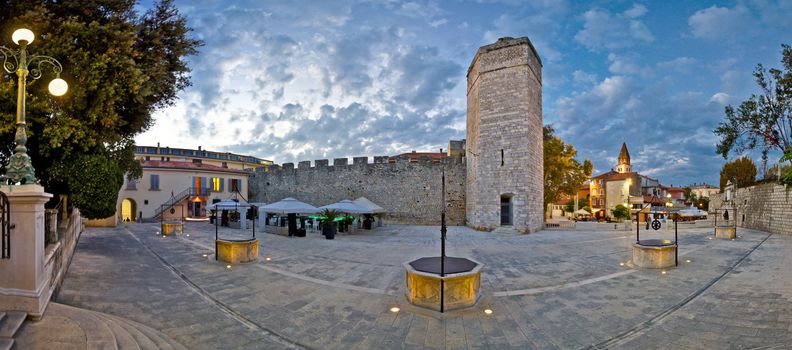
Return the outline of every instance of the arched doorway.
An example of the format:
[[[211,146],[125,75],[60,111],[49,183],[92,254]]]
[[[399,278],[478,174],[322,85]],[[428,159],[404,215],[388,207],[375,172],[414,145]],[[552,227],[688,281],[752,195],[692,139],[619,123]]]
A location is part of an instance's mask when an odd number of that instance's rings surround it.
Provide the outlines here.
[[[136,222],[136,203],[132,198],[127,198],[122,201],[121,212],[121,218],[123,222]]]

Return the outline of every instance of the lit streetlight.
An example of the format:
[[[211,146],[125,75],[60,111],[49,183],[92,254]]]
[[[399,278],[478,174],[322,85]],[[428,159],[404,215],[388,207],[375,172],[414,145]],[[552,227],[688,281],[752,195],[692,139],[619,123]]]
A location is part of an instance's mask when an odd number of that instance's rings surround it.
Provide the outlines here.
[[[18,83],[17,118],[16,120],[17,128],[15,138],[16,145],[5,175],[14,183],[35,183],[35,172],[25,146],[27,141],[25,115],[26,86],[28,75],[33,81],[42,77],[42,65],[48,64],[52,66],[52,70],[57,77],[49,83],[48,88],[50,93],[55,96],[62,96],[68,91],[68,83],[59,77],[62,70],[61,64],[54,58],[42,55],[28,55],[27,46],[34,41],[35,35],[31,30],[23,28],[15,31],[12,35],[12,40],[20,47],[17,51],[0,45],[0,55],[3,59],[3,67],[7,73],[18,75]]]

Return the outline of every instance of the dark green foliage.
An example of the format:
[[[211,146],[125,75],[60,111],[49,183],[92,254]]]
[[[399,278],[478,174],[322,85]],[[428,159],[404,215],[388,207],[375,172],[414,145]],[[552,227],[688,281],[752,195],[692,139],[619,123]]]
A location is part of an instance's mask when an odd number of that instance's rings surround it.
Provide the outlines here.
[[[779,181],[783,184],[792,186],[792,165],[790,166],[786,166],[781,168],[781,175]],[[792,147],[786,149],[784,156],[780,160],[780,162],[792,162]]]
[[[574,212],[574,208],[575,200],[573,199],[569,200],[564,207],[564,211],[570,213]]]
[[[574,158],[577,152],[572,145],[566,144],[558,137],[554,135],[554,129],[550,126],[544,126],[543,130],[544,158],[544,203],[545,207],[550,203],[554,203],[564,194],[572,196],[577,193],[583,183],[590,178],[593,170],[593,165],[589,160],[585,160],[582,164]]]
[[[117,167],[131,178],[139,178],[142,174],[139,162],[134,160],[134,136],[148,129],[153,124],[152,112],[175,102],[178,92],[190,84],[187,56],[194,55],[201,42],[188,37],[190,29],[169,0],[156,3],[153,9],[142,15],[135,12],[136,0],[80,0],[58,1],[0,0],[0,45],[17,48],[11,40],[11,32],[20,27],[26,27],[36,33],[36,40],[28,47],[32,54],[52,56],[61,62],[64,70],[61,77],[69,83],[69,93],[56,99],[46,92],[48,82],[55,77],[47,69],[39,81],[29,81],[27,103],[28,148],[38,177],[49,192],[68,194],[75,179],[55,177],[52,166],[81,160],[83,155],[99,155],[116,163]],[[16,111],[16,77],[6,74],[0,81],[0,160],[7,159],[13,146],[14,123]],[[105,193],[109,198],[95,198],[100,202],[116,200],[117,194]],[[67,171],[63,176],[75,175]]]
[[[92,219],[97,219],[112,216],[116,210],[117,195],[123,184],[123,172],[116,162],[110,156],[98,155],[82,155],[70,160],[53,165],[50,169],[53,175],[59,178],[67,179],[64,185],[68,189],[70,204],[80,209],[83,216]]]
[[[792,48],[788,45],[782,45],[782,61],[783,69],[765,69],[760,63],[755,69],[753,74],[761,91],[760,95],[755,94],[735,108],[730,105],[725,108],[726,120],[720,123],[714,132],[721,138],[716,148],[718,153],[727,159],[730,152],[742,153],[743,151],[759,149],[765,155],[772,150],[787,152],[792,148]],[[792,164],[792,157],[785,160]]]
[[[728,181],[736,182],[736,187],[746,187],[755,184],[756,180],[757,170],[756,166],[752,160],[746,157],[742,157],[732,162],[725,163],[720,173],[720,190],[724,189]]]
[[[696,198],[693,202],[693,206],[705,211],[708,211],[709,207],[709,198],[707,197],[698,197],[700,198]]]
[[[322,217],[321,221],[326,224],[328,225],[335,226],[336,224],[335,219],[336,219],[341,216],[341,214],[334,210],[326,209],[320,213]]]
[[[618,219],[625,219],[629,217],[630,217],[630,209],[625,206],[621,204],[620,204],[615,207],[615,208],[611,210],[613,216]]]

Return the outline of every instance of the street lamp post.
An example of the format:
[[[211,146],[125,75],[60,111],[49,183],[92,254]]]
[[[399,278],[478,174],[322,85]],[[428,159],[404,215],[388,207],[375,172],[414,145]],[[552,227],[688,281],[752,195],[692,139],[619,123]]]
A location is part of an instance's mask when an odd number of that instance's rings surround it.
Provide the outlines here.
[[[32,165],[31,160],[27,153],[26,143],[27,141],[25,115],[26,87],[28,75],[33,81],[42,77],[42,65],[49,64],[56,76],[48,85],[49,92],[55,96],[62,96],[68,91],[68,84],[60,76],[62,65],[54,58],[42,55],[28,55],[27,46],[34,41],[35,35],[31,30],[22,28],[15,31],[12,35],[12,40],[20,47],[17,51],[0,45],[0,54],[3,58],[3,67],[7,73],[12,74],[16,73],[18,77],[17,116],[16,120],[17,130],[15,136],[16,146],[10,160],[5,176],[14,183],[31,184],[36,182],[35,171]]]

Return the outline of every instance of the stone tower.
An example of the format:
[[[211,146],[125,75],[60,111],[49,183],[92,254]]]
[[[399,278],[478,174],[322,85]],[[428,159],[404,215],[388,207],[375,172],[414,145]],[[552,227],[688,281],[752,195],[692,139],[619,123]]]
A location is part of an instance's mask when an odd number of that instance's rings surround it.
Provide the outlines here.
[[[468,225],[481,230],[491,230],[501,226],[512,226],[520,232],[534,232],[543,229],[543,141],[541,60],[528,37],[516,38],[501,38],[495,43],[479,48],[469,68],[467,75],[467,133],[466,220]]]
[[[630,161],[630,156],[627,148],[626,143],[623,143],[620,153],[618,157],[618,161],[617,172],[620,173],[628,173],[632,172]]]

